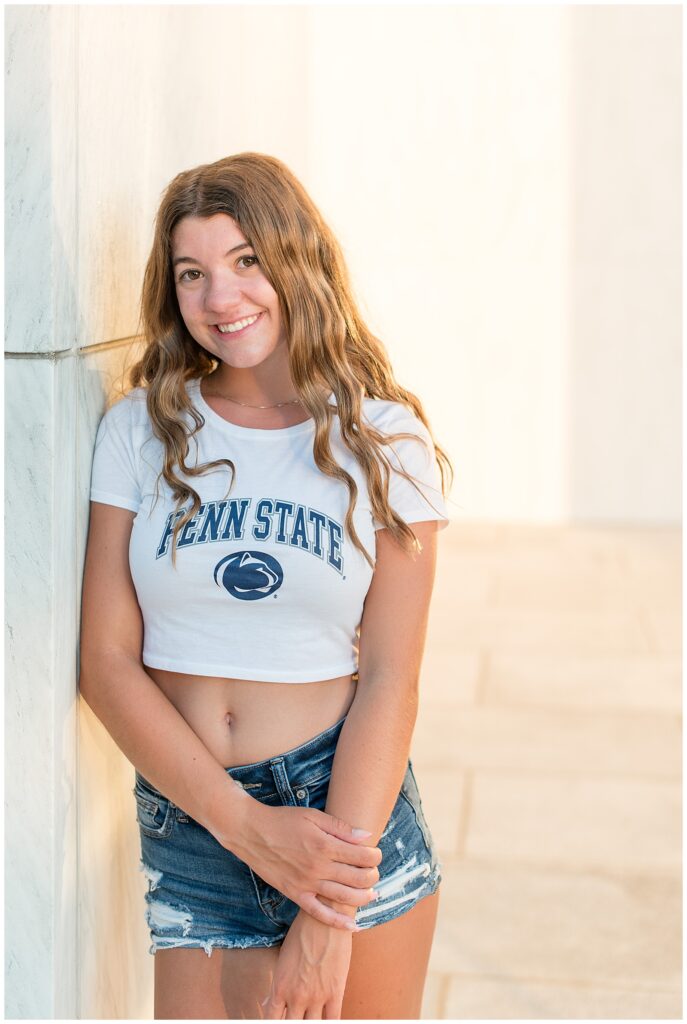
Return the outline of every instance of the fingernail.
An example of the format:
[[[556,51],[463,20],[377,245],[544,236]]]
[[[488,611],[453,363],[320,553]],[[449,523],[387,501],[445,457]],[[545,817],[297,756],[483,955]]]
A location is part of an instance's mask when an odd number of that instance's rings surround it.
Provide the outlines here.
[[[372,832],[357,828],[352,828],[352,835],[356,837],[368,837],[372,835]]]
[[[346,924],[346,928],[352,931],[358,931],[359,929],[354,920],[350,919],[347,919]]]
[[[380,896],[380,895],[379,891],[373,889],[372,892],[372,901],[377,900]]]

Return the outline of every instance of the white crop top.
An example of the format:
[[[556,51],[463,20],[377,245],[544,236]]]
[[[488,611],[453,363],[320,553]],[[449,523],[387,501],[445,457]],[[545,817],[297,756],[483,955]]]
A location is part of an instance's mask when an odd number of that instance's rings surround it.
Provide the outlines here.
[[[135,511],[129,549],[129,565],[144,625],[143,664],[154,668],[198,675],[298,683],[334,678],[357,671],[358,637],[364,601],[372,579],[372,569],[343,530],[350,492],[345,482],[323,475],[313,458],[314,420],[279,429],[248,428],[228,423],[205,402],[196,379],[186,384],[190,399],[206,422],[189,444],[188,466],[230,457],[237,473],[227,496],[232,471],[226,465],[196,477],[182,477],[200,494],[201,510],[177,535],[176,569],[170,560],[175,503],[164,477],[159,480],[159,499],[154,503],[156,481],[162,465],[163,445],[152,433],[144,387],[136,388],[106,412],[98,428],[92,467],[90,499]],[[410,431],[427,439],[428,447],[406,438],[383,448],[393,465],[398,465],[393,448],[431,505],[400,475],[392,470],[388,493],[392,507],[408,523],[438,519],[441,529],[448,524],[439,471],[428,431],[409,409],[397,402],[365,398],[362,415],[382,433]],[[330,438],[333,458],[354,477],[359,489],[353,516],[357,533],[374,562],[376,529],[382,526],[372,515],[364,472],[341,439],[338,416],[333,416]],[[189,498],[177,516],[192,505]]]

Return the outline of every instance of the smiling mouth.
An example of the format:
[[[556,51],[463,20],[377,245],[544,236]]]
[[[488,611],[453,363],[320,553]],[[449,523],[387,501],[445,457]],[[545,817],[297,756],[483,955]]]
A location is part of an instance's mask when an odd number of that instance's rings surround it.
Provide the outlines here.
[[[262,310],[252,322],[241,328],[228,331],[221,331],[218,325],[216,324],[211,325],[211,329],[217,336],[224,337],[236,337],[245,333],[257,324],[260,320],[262,315]]]

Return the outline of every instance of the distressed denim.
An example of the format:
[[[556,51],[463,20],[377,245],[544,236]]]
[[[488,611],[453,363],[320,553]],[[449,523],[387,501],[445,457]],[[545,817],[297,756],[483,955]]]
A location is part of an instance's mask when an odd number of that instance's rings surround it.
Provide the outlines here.
[[[176,806],[136,771],[134,791],[141,849],[140,867],[148,881],[146,920],[152,941],[149,952],[154,955],[159,948],[202,947],[210,957],[213,947],[238,948],[280,945],[300,908],[277,889],[264,882],[246,863],[222,846],[210,832]],[[379,866],[378,899],[356,911],[356,924],[366,929],[393,919],[439,888],[441,867],[423,809],[410,758],[401,789],[379,844],[383,856]],[[325,807],[334,754],[344,719],[296,748],[260,762],[224,769],[252,797],[270,806]]]

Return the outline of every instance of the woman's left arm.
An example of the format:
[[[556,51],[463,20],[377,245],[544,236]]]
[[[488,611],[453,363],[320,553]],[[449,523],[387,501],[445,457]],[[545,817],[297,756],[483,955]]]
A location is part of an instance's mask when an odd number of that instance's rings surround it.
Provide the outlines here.
[[[360,628],[357,690],[337,742],[325,810],[331,814],[370,830],[369,846],[378,842],[397,800],[405,774],[419,703],[418,685],[436,566],[437,521],[410,524],[423,547],[422,553],[406,553],[384,528],[376,532],[376,566],[365,602]],[[265,1006],[270,1019],[280,1019],[286,1005],[288,1018],[320,1017],[339,1018],[351,952],[352,934],[322,924],[300,909],[282,945]],[[355,917],[355,909],[332,899],[322,900],[338,910]]]

